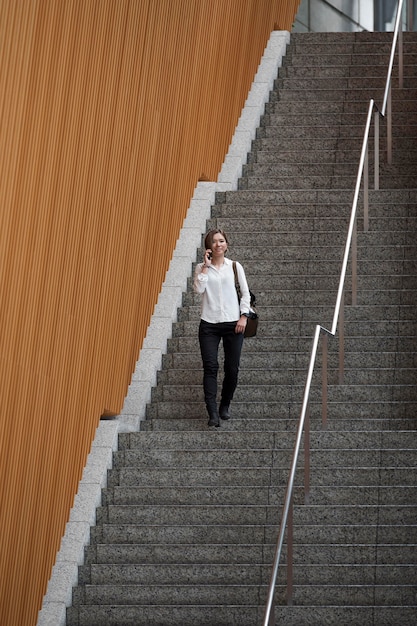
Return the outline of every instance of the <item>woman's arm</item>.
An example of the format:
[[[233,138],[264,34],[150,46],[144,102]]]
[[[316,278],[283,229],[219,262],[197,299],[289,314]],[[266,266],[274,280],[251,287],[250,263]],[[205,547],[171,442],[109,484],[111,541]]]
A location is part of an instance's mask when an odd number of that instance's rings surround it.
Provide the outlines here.
[[[195,292],[201,294],[205,292],[208,280],[208,267],[203,263],[199,263],[196,267],[194,275],[194,279],[193,286]]]

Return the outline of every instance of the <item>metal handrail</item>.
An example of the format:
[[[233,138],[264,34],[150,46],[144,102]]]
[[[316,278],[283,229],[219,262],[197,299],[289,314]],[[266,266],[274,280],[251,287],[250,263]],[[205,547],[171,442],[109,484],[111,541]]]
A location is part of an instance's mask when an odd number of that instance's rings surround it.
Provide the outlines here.
[[[364,197],[367,213],[368,157],[368,147],[370,128],[375,101],[371,99],[369,105],[360,158],[348,232],[346,242],[339,284],[332,325],[330,330],[318,324],[315,329],[301,411],[285,497],[279,533],[277,540],[264,617],[263,626],[275,624],[275,616],[271,614],[280,559],[284,541],[284,536],[289,516],[291,516],[291,527],[288,531],[288,535],[292,538],[292,505],[294,482],[301,442],[305,424],[309,422],[309,400],[311,384],[314,371],[319,340],[322,330],[324,334],[324,347],[323,359],[326,363],[327,370],[327,339],[328,335],[335,336],[338,323],[343,318],[344,289],[349,253],[353,242],[352,256],[356,257],[356,222],[358,201],[362,177],[366,178],[364,188]],[[386,104],[390,91],[393,62],[398,34],[401,24],[401,16],[403,4],[403,0],[399,0],[395,28],[382,110],[384,116]],[[287,580],[287,602],[292,603],[292,563],[286,565],[291,572],[291,580]],[[323,389],[326,395],[327,404],[327,371],[323,377]],[[305,484],[305,502],[309,497],[309,484]],[[368,218],[366,213],[363,220],[366,231]],[[356,290],[356,279],[352,278],[352,289]],[[352,293],[352,302],[356,303],[356,293]],[[305,466],[305,474],[309,476],[309,467]],[[375,173],[375,189],[379,179]],[[292,554],[292,547],[288,546],[288,552]],[[306,430],[305,440],[310,438]],[[309,453],[305,456],[309,465]],[[324,423],[327,405],[323,414]],[[400,55],[402,60],[402,49]]]
[[[402,51],[402,14],[403,0],[399,0],[394,30],[389,64],[387,74],[386,84],[384,93],[383,104],[381,110],[381,115],[385,116],[388,99],[388,95],[391,84],[391,78],[397,40],[399,37],[399,52],[400,50],[399,59],[399,87],[402,88],[403,84],[403,74]]]

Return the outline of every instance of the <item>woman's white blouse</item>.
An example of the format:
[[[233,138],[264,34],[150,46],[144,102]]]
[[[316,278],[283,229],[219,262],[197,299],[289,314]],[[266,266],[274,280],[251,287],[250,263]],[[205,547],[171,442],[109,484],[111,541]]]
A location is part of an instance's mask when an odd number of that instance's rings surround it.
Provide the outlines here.
[[[236,291],[232,260],[224,258],[224,264],[218,269],[212,265],[208,269],[206,274],[202,272],[202,263],[198,264],[195,271],[194,280],[194,290],[198,293],[203,295],[202,299],[201,318],[205,321],[212,323],[216,323],[237,321],[241,314],[249,313],[250,305],[250,297],[249,290],[243,267],[236,261],[237,272],[241,291],[241,299],[240,308]]]

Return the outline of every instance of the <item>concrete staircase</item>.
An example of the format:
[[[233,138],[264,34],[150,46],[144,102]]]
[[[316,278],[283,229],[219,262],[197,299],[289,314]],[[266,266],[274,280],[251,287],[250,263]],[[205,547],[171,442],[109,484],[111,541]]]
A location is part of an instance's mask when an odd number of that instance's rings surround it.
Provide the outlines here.
[[[231,239],[230,256],[241,260],[260,306],[259,336],[245,341],[239,387],[232,408],[232,419],[214,432],[208,431],[202,392],[202,374],[198,343],[199,301],[189,288],[184,298],[142,432],[122,434],[92,536],[67,615],[67,625],[251,626],[261,624],[315,324],[331,325],[367,109],[370,97],[381,103],[392,35],[375,33],[293,35],[284,66],[279,75],[238,191],[219,194],[209,224],[224,228]],[[298,470],[295,497],[294,605],[285,605],[285,549],[276,594],[275,616],[277,625],[412,625],[417,620],[417,357],[417,172],[417,36],[405,33],[405,89],[393,89],[394,133],[394,164],[381,167],[381,190],[370,194],[370,230],[358,235],[358,305],[349,307],[349,280],[347,287],[345,384],[337,385],[337,340],[330,341],[329,419],[327,429],[321,428],[320,370],[315,375],[312,396],[312,468],[310,504],[303,504],[303,463]]]

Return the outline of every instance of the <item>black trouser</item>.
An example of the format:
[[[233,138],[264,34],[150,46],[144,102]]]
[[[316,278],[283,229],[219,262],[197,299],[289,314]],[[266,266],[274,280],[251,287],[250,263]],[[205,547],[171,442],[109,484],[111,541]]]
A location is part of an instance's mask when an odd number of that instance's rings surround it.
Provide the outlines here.
[[[224,377],[221,396],[221,402],[228,407],[232,399],[238,382],[238,377],[240,358],[244,337],[242,333],[235,333],[236,322],[227,322],[214,324],[201,320],[199,328],[199,340],[204,372],[203,383],[205,402],[209,412],[217,410],[216,406],[217,388],[217,378],[219,366],[218,361],[218,350],[221,338],[223,340],[224,356]]]

